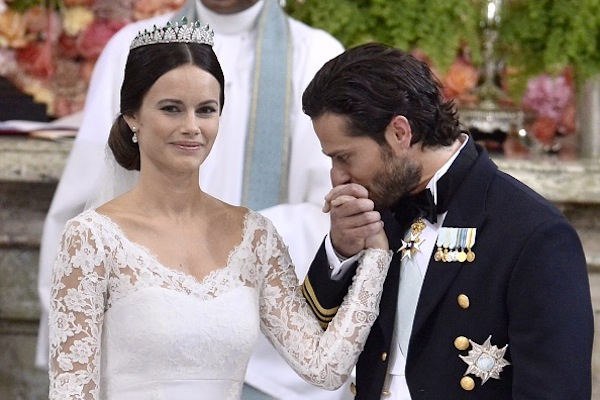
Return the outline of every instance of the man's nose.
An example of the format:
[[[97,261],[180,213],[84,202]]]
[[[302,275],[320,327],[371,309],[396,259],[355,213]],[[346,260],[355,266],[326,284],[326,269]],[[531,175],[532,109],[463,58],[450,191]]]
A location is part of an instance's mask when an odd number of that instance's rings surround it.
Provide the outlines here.
[[[339,185],[346,184],[351,182],[350,177],[350,176],[346,171],[341,168],[335,166],[331,168],[330,173],[330,177],[332,184],[333,188]]]

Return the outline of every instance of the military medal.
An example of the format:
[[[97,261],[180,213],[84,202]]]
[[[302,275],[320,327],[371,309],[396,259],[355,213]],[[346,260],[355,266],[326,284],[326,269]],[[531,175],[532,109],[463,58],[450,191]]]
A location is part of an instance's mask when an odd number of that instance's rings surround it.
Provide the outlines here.
[[[457,255],[457,261],[462,262],[466,261],[467,257],[465,251],[466,247],[467,235],[467,229],[465,228],[459,228],[459,246],[460,250]]]
[[[436,243],[437,248],[434,254],[434,261],[453,262],[457,261],[461,263],[467,261],[472,263],[475,259],[475,254],[472,249],[475,243],[476,232],[476,228],[439,227]]]
[[[449,244],[449,252],[447,257],[447,261],[452,262],[457,260],[457,252],[458,232],[458,228],[448,228],[449,230],[450,241]]]
[[[440,228],[438,232],[438,234],[436,242],[437,249],[434,255],[434,260],[438,262],[442,261],[443,255],[443,242],[444,244],[446,230],[444,228]]]
[[[476,232],[476,228],[467,228],[468,231],[467,236],[467,241],[466,245],[467,249],[466,260],[469,262],[473,262],[475,259],[475,254],[472,250],[472,248],[475,242]]]
[[[442,259],[443,262],[448,262],[449,260],[449,253],[450,237],[450,233],[449,228],[440,228],[445,231],[444,234],[443,248]]]
[[[411,225],[409,237],[406,241],[402,239],[402,246],[396,252],[402,252],[402,260],[406,257],[411,258],[416,252],[420,251],[420,244],[425,240],[421,240],[420,236],[421,232],[425,229],[426,225],[422,218],[419,218]]]
[[[500,349],[496,346],[491,344],[491,334],[481,346],[469,339],[472,349],[469,351],[467,356],[458,355],[468,366],[464,375],[472,374],[482,379],[482,386],[489,378],[500,379],[500,374],[505,366],[510,365],[510,362],[503,358],[509,344]]]

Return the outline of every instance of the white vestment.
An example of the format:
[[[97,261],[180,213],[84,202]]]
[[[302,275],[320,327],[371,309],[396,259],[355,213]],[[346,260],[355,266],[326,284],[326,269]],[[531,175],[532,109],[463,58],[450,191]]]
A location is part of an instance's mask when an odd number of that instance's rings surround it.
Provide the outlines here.
[[[111,126],[119,112],[119,96],[129,44],[138,31],[166,24],[173,14],[162,16],[128,25],[111,38],[97,62],[91,80],[81,126],[58,186],[45,222],[40,252],[39,289],[42,311],[36,363],[39,367],[47,368],[48,350],[47,312],[49,307],[51,270],[66,221],[83,211],[86,203],[94,193],[103,174],[106,143]],[[259,211],[271,220],[288,245],[299,278],[303,279],[314,255],[329,226],[329,217],[321,212],[324,197],[331,187],[329,176],[330,161],[323,155],[309,117],[302,113],[301,96],[306,86],[323,64],[343,51],[342,45],[329,34],[289,18],[290,35],[293,47],[293,89],[290,122],[290,146],[288,203]],[[254,28],[263,3],[259,1],[256,5],[238,14],[220,15],[211,12],[199,4],[198,12],[202,23],[208,23],[215,32],[215,50],[225,74],[225,102],[218,135],[211,153],[201,168],[201,186],[206,192],[231,204],[239,204],[241,197],[245,143],[250,106],[256,35]],[[260,337],[246,374],[246,382],[275,397],[285,400],[313,399],[322,400],[349,398],[349,392],[345,387],[332,393],[313,387],[296,375],[264,338]]]

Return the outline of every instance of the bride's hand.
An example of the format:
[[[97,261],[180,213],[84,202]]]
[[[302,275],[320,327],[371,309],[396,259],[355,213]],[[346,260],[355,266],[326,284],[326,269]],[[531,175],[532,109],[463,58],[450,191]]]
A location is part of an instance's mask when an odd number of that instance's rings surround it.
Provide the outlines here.
[[[381,220],[381,227],[379,231],[373,235],[369,236],[370,237],[365,238],[365,248],[378,248],[384,250],[389,250],[389,245],[387,237],[383,228],[383,223]]]
[[[362,249],[371,248],[389,249],[388,241],[384,231],[380,213],[374,210],[374,203],[368,199],[366,189],[355,184],[350,185],[342,185],[333,189],[327,196],[324,211],[331,213],[331,229],[330,233],[333,245],[337,252],[346,256],[355,254]],[[359,192],[358,189],[363,189],[364,193]]]

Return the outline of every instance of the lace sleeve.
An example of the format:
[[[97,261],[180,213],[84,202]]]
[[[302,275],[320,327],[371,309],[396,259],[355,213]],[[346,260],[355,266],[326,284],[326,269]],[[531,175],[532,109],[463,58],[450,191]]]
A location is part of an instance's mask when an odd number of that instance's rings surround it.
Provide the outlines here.
[[[50,347],[49,376],[50,380],[49,399],[99,399],[100,353],[101,329],[103,320],[106,288],[106,282],[104,262],[104,251],[97,237],[90,228],[76,218],[68,223],[63,234],[59,251],[53,270],[51,293],[51,305],[49,317]]]
[[[277,350],[299,375],[312,384],[331,390],[339,388],[345,381],[356,363],[368,337],[371,327],[379,313],[379,302],[384,282],[392,256],[392,251],[372,249],[364,251],[359,260],[359,265],[351,286],[336,315],[325,332],[321,327],[316,317],[309,307],[303,295],[286,247],[272,225],[268,224],[270,228],[262,238],[259,246],[264,252],[259,257],[264,276],[260,299],[261,329]]]

